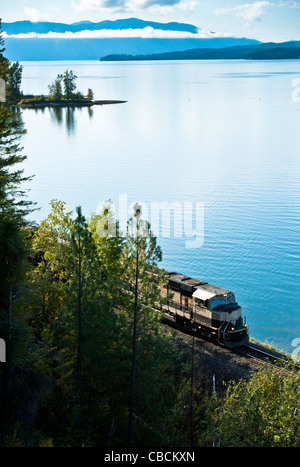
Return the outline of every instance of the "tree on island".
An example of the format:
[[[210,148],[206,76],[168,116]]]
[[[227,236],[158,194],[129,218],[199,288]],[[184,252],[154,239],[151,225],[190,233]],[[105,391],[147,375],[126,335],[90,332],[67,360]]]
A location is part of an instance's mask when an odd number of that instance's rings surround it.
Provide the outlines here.
[[[72,70],[67,70],[62,74],[58,74],[56,80],[52,84],[48,86],[50,93],[49,97],[54,100],[62,100],[63,98],[69,100],[74,99],[75,95],[73,94],[77,87],[75,82],[77,77]],[[64,91],[63,93],[62,85],[63,85]]]
[[[72,70],[67,70],[63,73],[62,78],[62,79],[64,86],[64,97],[68,100],[69,100],[73,99],[75,95],[74,92],[76,89],[76,82],[77,77]]]
[[[62,74],[58,74],[56,79],[52,84],[48,86],[50,92],[49,95],[49,99],[55,101],[68,100],[85,100],[84,95],[79,91],[75,93],[77,87],[76,82],[77,77],[73,71],[74,70],[67,70]],[[93,90],[89,88],[88,90],[86,99],[89,101],[93,101],[94,95]]]
[[[89,101],[93,101],[94,97],[94,93],[92,89],[89,88],[87,94],[87,100]]]
[[[59,74],[56,79],[52,84],[48,86],[50,92],[49,97],[54,100],[62,100],[63,96],[62,87],[62,76],[63,75]]]

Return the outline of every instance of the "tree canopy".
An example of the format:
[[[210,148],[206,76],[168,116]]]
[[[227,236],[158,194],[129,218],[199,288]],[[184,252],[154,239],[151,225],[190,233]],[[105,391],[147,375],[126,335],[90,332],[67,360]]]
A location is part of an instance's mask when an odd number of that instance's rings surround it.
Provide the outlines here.
[[[74,100],[84,100],[93,101],[94,95],[92,89],[88,88],[86,99],[80,91],[76,92],[77,86],[76,82],[77,78],[73,70],[66,69],[63,74],[58,74],[56,78],[53,83],[48,86],[49,92],[48,100],[58,101],[67,100],[67,101]]]

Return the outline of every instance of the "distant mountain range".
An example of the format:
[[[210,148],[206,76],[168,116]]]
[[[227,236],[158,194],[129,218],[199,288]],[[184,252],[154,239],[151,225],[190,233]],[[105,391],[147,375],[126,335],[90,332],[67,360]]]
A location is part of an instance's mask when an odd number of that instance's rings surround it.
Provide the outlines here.
[[[2,23],[2,29],[5,34],[6,57],[11,61],[42,60],[98,60],[103,57],[112,54],[142,55],[184,51],[188,49],[219,48],[259,44],[259,41],[245,38],[219,37],[212,32],[209,33],[209,38],[201,38],[201,30],[194,25],[174,22],[166,23],[149,22],[134,18],[113,21],[104,21],[97,23],[86,21],[71,24],[59,23],[20,21],[12,23]],[[118,31],[117,37],[105,37],[106,31]],[[155,33],[151,36],[144,33],[150,29]],[[100,38],[95,36],[99,30]],[[135,31],[135,37],[132,37],[132,31]],[[86,30],[90,35],[85,37]]]
[[[218,37],[213,32],[205,33],[194,25],[174,22],[164,23],[154,22],[133,18],[110,21],[95,22],[83,21],[71,24],[61,23],[21,21],[10,23],[2,23],[2,29],[5,34],[6,52],[7,58],[13,61],[38,60],[124,60],[176,60],[199,59],[300,59],[300,41],[280,43],[262,43],[253,39],[228,37]]]
[[[197,34],[198,30],[196,26],[189,24],[173,22],[167,23],[161,23],[141,20],[133,18],[110,21],[109,20],[95,23],[88,21],[83,21],[71,24],[47,22],[41,22],[21,21],[10,23],[2,22],[2,30],[6,32],[9,35],[34,33],[41,34],[46,34],[50,32],[61,33],[70,32],[74,33],[86,30],[90,31],[103,30],[114,30],[137,29],[143,29],[147,27],[160,30],[169,31],[175,31],[188,32],[193,34]]]

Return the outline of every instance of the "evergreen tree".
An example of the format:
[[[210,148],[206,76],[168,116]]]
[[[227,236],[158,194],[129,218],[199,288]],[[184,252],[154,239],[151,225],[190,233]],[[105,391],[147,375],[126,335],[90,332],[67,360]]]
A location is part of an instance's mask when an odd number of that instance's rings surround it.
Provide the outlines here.
[[[23,170],[20,165],[27,157],[21,154],[20,139],[25,133],[20,114],[5,102],[0,104],[0,324],[1,337],[5,338],[7,346],[7,357],[5,365],[0,376],[1,382],[0,435],[2,435],[1,443],[5,436],[9,435],[12,422],[12,413],[16,414],[14,419],[22,424],[21,420],[27,410],[30,397],[21,407],[15,402],[15,398],[19,398],[23,388],[25,400],[30,394],[24,389],[29,371],[23,364],[27,358],[29,363],[32,356],[31,351],[34,346],[28,348],[30,331],[25,316],[20,321],[15,303],[24,284],[29,246],[28,239],[29,230],[26,217],[33,209],[33,204],[26,199],[26,191],[23,187],[24,183],[29,181],[31,177],[24,177]],[[18,64],[10,65],[9,61],[3,56],[4,50],[4,43],[0,33],[0,77],[8,84],[7,91],[13,94],[20,84],[21,69]],[[31,388],[31,394],[35,392],[34,388]]]
[[[56,420],[60,420],[61,438],[65,437],[68,429],[67,442],[71,445],[80,445],[86,440],[93,436],[93,425],[88,427],[87,420],[95,417],[94,407],[100,404],[98,395],[103,391],[102,386],[107,384],[108,367],[98,369],[100,360],[109,362],[106,357],[111,345],[107,337],[108,332],[103,330],[110,327],[112,333],[116,320],[111,312],[110,300],[105,283],[107,276],[105,268],[101,262],[99,251],[80,208],[77,208],[77,216],[75,220],[65,210],[65,204],[56,200],[51,201],[52,209],[47,219],[41,223],[34,237],[35,255],[41,259],[31,275],[33,286],[28,305],[33,318],[32,323],[38,338],[49,344],[55,358],[59,365],[53,367],[53,379],[56,380],[50,400],[49,408],[53,405],[51,412],[55,414]],[[93,401],[89,395],[91,391],[96,391],[97,395]],[[102,377],[104,371],[106,378]]]
[[[129,420],[129,445],[133,445],[134,431],[133,423],[137,397],[139,401],[142,393],[144,397],[145,382],[149,383],[149,369],[146,370],[145,361],[152,352],[151,339],[158,339],[160,342],[160,332],[158,326],[158,313],[157,309],[163,301],[160,293],[160,289],[166,281],[166,277],[163,270],[158,269],[158,264],[162,259],[162,255],[161,248],[158,246],[156,237],[152,233],[150,224],[142,219],[140,206],[137,203],[134,208],[134,216],[129,220],[127,237],[125,246],[126,276],[126,280],[129,285],[132,292],[132,299],[128,309],[131,311],[132,341],[131,376],[130,389]],[[141,418],[148,417],[150,413],[146,411]],[[159,360],[156,360],[157,364],[155,368],[158,373]],[[155,389],[152,394],[157,394]],[[161,383],[157,386],[161,389]]]
[[[10,64],[8,60],[3,56],[3,54],[5,51],[5,47],[4,40],[2,36],[1,28],[1,24],[2,20],[0,18],[0,76],[5,82],[6,84],[9,72],[9,68]]]
[[[82,410],[83,368],[83,360],[84,320],[83,314],[90,314],[89,309],[95,301],[97,295],[97,289],[100,288],[103,282],[104,274],[91,233],[88,229],[88,225],[85,218],[82,214],[81,207],[76,207],[77,216],[74,222],[75,227],[71,238],[72,254],[70,258],[71,267],[73,271],[74,283],[74,289],[77,303],[75,307],[76,311],[77,331],[77,354],[76,359],[77,363],[76,372],[76,398],[75,396],[77,414],[76,427],[79,431],[82,429]]]
[[[29,181],[31,177],[23,177],[23,169],[19,166],[27,157],[21,154],[20,139],[25,132],[19,113],[14,111],[5,103],[0,103],[0,223],[1,227],[0,234],[0,244],[1,248],[0,253],[0,312],[8,309],[9,288],[17,286],[22,274],[22,266],[26,252],[26,246],[24,242],[24,233],[26,230],[26,216],[33,210],[33,203],[26,199],[26,191],[21,187],[24,183]],[[9,72],[9,62],[5,59],[1,52],[0,57],[0,77],[6,79]],[[0,43],[1,51],[4,52],[3,41],[0,33]]]
[[[16,62],[10,65],[7,80],[6,86],[7,92],[7,100],[8,102],[17,103],[20,101],[22,94],[21,88],[22,76],[23,66],[18,63],[20,62]]]

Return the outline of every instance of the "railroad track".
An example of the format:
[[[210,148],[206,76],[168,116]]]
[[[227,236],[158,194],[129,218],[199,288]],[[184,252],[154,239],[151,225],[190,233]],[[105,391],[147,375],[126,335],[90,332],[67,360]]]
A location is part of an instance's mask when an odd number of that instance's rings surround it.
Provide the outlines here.
[[[234,349],[233,350],[237,353],[246,357],[254,359],[266,364],[279,368],[286,367],[286,364],[290,362],[289,358],[275,351],[264,349],[260,346],[250,343]]]
[[[239,347],[236,347],[231,349],[227,349],[228,351],[233,352],[244,357],[249,358],[274,367],[278,369],[284,370],[288,370],[288,364],[292,364],[292,366],[298,370],[300,370],[300,366],[293,364],[290,358],[279,352],[274,350],[268,349],[260,345],[256,344],[250,342]],[[184,333],[192,335],[192,330],[188,327],[184,329],[175,322],[175,320],[164,321],[164,325],[165,324]],[[217,342],[204,337],[205,336],[200,336],[195,333],[195,337],[199,338],[203,340],[208,341],[219,347],[226,348],[221,344],[217,343]]]

